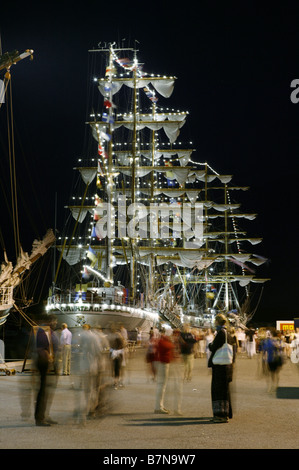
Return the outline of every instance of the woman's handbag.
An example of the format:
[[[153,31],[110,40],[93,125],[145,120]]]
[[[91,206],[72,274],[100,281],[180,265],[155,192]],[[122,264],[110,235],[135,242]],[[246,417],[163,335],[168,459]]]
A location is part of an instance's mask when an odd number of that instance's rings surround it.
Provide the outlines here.
[[[212,363],[215,365],[227,365],[232,364],[233,360],[233,349],[231,345],[227,343],[227,336],[225,342],[218,350],[217,349],[212,359]]]

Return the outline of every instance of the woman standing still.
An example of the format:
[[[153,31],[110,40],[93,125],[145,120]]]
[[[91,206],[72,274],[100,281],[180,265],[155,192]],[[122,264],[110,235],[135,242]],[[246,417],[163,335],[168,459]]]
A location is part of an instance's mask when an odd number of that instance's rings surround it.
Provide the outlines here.
[[[227,423],[229,418],[231,419],[233,414],[232,410],[229,385],[232,380],[233,365],[214,365],[212,361],[215,353],[225,342],[227,337],[227,343],[232,343],[228,334],[227,336],[226,324],[227,319],[224,315],[218,314],[215,318],[215,325],[217,333],[213,342],[209,344],[209,347],[211,354],[209,359],[208,366],[212,368],[212,373],[211,392],[213,416],[213,422],[218,423]]]

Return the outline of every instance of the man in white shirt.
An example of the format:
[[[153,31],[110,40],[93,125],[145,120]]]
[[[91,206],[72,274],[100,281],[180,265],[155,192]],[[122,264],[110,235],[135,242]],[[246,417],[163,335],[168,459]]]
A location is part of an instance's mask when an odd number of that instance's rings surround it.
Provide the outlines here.
[[[60,342],[62,350],[62,359],[63,375],[70,375],[71,354],[71,350],[72,334],[68,328],[66,323],[62,323],[62,330],[60,340]]]

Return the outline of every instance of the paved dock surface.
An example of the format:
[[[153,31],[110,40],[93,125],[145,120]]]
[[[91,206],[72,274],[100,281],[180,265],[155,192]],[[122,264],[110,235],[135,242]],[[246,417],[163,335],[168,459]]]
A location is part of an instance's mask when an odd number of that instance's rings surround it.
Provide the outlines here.
[[[133,452],[138,449],[158,450],[239,449],[298,449],[299,443],[299,367],[287,360],[281,371],[279,387],[276,392],[268,392],[266,379],[261,370],[260,356],[256,355],[251,360],[244,354],[238,355],[231,389],[234,415],[228,423],[215,424],[210,421],[212,414],[210,391],[211,373],[207,367],[205,358],[196,358],[194,362],[193,379],[183,385],[183,416],[154,414],[155,394],[156,384],[149,379],[144,358],[146,350],[140,349],[133,354],[127,365],[125,379],[125,387],[117,390],[109,388],[110,407],[107,413],[99,419],[88,420],[85,426],[74,423],[73,419],[74,401],[72,383],[72,376],[60,376],[52,406],[51,417],[59,423],[48,427],[36,427],[33,417],[33,405],[28,420],[22,420],[20,401],[21,396],[32,377],[28,372],[0,376],[0,449],[93,449],[112,450],[121,449]],[[170,383],[168,388],[166,406],[172,410],[172,392]]]

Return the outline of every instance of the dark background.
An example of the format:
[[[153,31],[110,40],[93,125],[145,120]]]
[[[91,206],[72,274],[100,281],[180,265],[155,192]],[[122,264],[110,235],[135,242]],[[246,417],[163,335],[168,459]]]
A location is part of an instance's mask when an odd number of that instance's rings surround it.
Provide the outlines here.
[[[299,48],[299,2],[286,1],[282,3],[205,1],[172,3],[168,1],[131,2],[103,2],[87,0],[82,2],[8,2],[0,8],[0,31],[3,51],[34,49],[34,60],[25,59],[11,69],[12,75],[18,183],[21,238],[25,249],[30,250],[33,237],[43,237],[48,227],[54,227],[55,194],[57,194],[57,229],[64,221],[63,206],[67,204],[71,189],[73,168],[79,156],[84,155],[88,129],[85,122],[90,111],[89,100],[93,77],[87,76],[91,58],[88,49],[97,48],[98,43],[126,40],[125,44],[133,47],[135,39],[139,41],[139,58],[147,72],[177,76],[175,90],[169,102],[177,109],[188,110],[190,115],[184,130],[187,141],[192,140],[196,149],[193,159],[202,162],[206,161],[220,174],[234,174],[233,183],[251,187],[242,197],[242,209],[246,212],[258,212],[258,218],[250,225],[248,232],[251,237],[263,237],[263,241],[254,251],[269,260],[258,273],[272,280],[265,285],[263,297],[254,318],[255,322],[274,322],[280,319],[291,320],[299,315],[297,298],[298,280],[298,233],[297,226],[299,125],[299,106],[290,102],[291,81],[299,76],[298,52]],[[8,237],[9,222],[4,194],[8,194],[6,135],[4,131],[7,110],[2,105],[0,118],[1,230]]]

